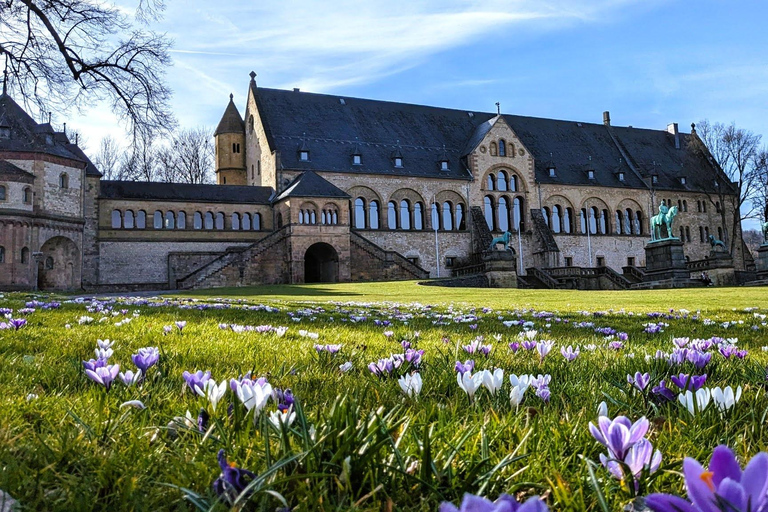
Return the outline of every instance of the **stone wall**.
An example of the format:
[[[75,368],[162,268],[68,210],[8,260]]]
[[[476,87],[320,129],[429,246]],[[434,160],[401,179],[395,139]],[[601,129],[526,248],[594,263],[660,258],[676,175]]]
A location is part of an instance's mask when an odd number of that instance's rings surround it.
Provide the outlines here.
[[[4,250],[4,257],[0,265],[0,289],[23,289],[32,287],[34,283],[32,253],[34,249],[33,242],[33,223],[32,218],[7,215],[1,215],[0,220],[0,245]],[[21,257],[23,247],[29,250],[27,262],[22,263]]]
[[[208,264],[224,253],[220,252],[209,252],[190,252],[174,253],[172,252],[168,254],[168,285],[170,289],[176,289],[178,280],[182,279],[197,270]]]

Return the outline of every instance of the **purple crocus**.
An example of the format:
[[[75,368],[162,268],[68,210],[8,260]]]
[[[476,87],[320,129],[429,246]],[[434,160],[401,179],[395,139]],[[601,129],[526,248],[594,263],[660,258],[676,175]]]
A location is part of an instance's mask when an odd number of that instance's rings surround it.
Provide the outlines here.
[[[183,377],[185,381],[193,393],[197,393],[195,388],[204,389],[207,381],[211,379],[211,371],[206,371],[205,373],[198,369],[195,373],[191,373],[187,371],[183,371]]]
[[[451,503],[447,502],[443,502],[439,507],[439,512],[547,512],[550,508],[537,496],[531,497],[522,504],[516,501],[515,498],[507,494],[500,495],[497,500],[493,502],[488,499],[467,493],[463,498],[460,507],[457,507]]]
[[[694,375],[688,375],[681,372],[678,376],[673,375],[669,379],[682,391],[690,390],[694,392],[703,387],[706,382],[707,376],[706,374],[698,376]]]
[[[649,422],[644,416],[633,424],[626,416],[619,416],[612,420],[602,415],[598,420],[598,427],[590,422],[589,427],[590,432],[596,440],[605,446],[608,450],[610,458],[618,460],[624,460],[630,448],[644,437],[648,430],[649,426]]]
[[[677,395],[671,390],[666,386],[666,380],[661,380],[658,386],[655,386],[652,390],[652,395],[656,397],[658,402],[665,402],[674,401]]]
[[[652,445],[648,440],[643,438],[629,448],[626,458],[622,461],[629,469],[632,475],[635,479],[639,478],[644,468],[648,467],[650,473],[655,473],[661,465],[662,457],[660,450],[654,450]],[[619,461],[610,459],[603,454],[600,454],[600,460],[603,465],[615,478],[620,480],[624,478],[624,471]]]
[[[146,375],[148,369],[159,361],[159,356],[160,356],[158,347],[145,347],[139,349],[137,354],[132,354],[132,361],[143,374]]]
[[[531,340],[524,340],[522,343],[522,347],[526,350],[532,350],[536,348],[537,344],[535,341]]]
[[[274,388],[272,392],[272,398],[277,404],[278,409],[283,412],[289,409],[294,403],[295,399],[291,389],[287,388],[284,391],[279,388]]]
[[[94,370],[87,369],[85,370],[86,376],[98,384],[103,385],[108,392],[113,382],[118,375],[119,371],[119,364],[114,365],[109,365],[95,368]]]
[[[561,354],[567,361],[571,362],[578,357],[580,353],[580,350],[577,346],[575,350],[570,345],[567,347],[561,347]]]
[[[17,319],[11,318],[9,321],[9,325],[10,325],[17,331],[27,324],[27,320],[25,319]]]
[[[182,332],[187,323],[186,321],[177,321],[176,320],[175,325],[180,333]]]
[[[463,363],[457,361],[454,368],[457,373],[463,374],[467,372],[472,372],[474,368],[475,364],[474,360],[467,360]]]
[[[512,342],[508,344],[508,345],[510,349],[513,353],[517,353],[520,350],[521,346],[519,342]]]
[[[638,390],[643,391],[646,389],[650,382],[650,377],[649,373],[640,374],[640,372],[636,372],[634,376],[627,374],[627,380],[629,384],[634,385]]]
[[[369,363],[368,367],[371,372],[375,375],[379,377],[385,377],[389,376],[394,369],[394,362],[392,358],[383,358],[385,359],[380,359],[376,362]]]
[[[85,370],[89,370],[94,371],[98,368],[105,367],[107,364],[107,360],[102,358],[96,359],[91,359],[87,361],[82,361],[83,366]]]
[[[241,468],[237,468],[235,464],[227,462],[224,449],[221,449],[218,453],[217,457],[221,472],[220,476],[213,482],[213,489],[219,497],[223,499],[228,505],[232,506],[243,491],[256,476],[253,472]]]
[[[691,350],[687,355],[687,360],[692,363],[693,363],[696,368],[701,369],[705,367],[711,360],[712,354],[708,352],[703,352],[696,350]]]
[[[623,347],[623,342],[614,340],[614,341],[609,342],[608,347],[614,350],[621,350]]]
[[[410,348],[405,351],[404,356],[405,361],[409,362],[412,366],[417,367],[420,365],[424,351],[423,349],[416,350]]]
[[[742,471],[734,453],[728,446],[720,445],[714,449],[707,471],[699,462],[692,458],[686,458],[683,463],[683,473],[690,502],[674,495],[657,493],[646,496],[645,503],[653,512],[763,512],[768,509],[768,453],[762,452],[754,456]]]

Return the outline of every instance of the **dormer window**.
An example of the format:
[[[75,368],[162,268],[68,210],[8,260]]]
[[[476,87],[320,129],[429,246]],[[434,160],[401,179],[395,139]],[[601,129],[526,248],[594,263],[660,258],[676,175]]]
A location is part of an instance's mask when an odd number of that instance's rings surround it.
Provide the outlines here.
[[[50,134],[46,134],[45,139],[47,145],[53,145],[53,136]]]
[[[594,170],[589,170],[587,171],[588,177],[588,179],[592,180],[596,179],[595,178]]]
[[[10,131],[11,133],[10,127],[4,126],[0,126],[0,139],[9,139],[10,137]]]
[[[556,177],[556,171],[555,167],[549,167],[548,172],[549,170],[549,177],[553,177],[552,178]]]
[[[362,165],[362,156],[358,154],[354,154],[353,156],[352,154],[353,165]]]
[[[398,168],[402,168],[403,166],[403,161],[402,157],[395,157],[394,160],[394,166]]]
[[[620,182],[624,182],[625,180],[625,173],[623,172],[619,172],[618,175],[618,179]]]
[[[440,170],[443,171],[448,171],[449,169],[449,161],[447,160],[441,160],[440,163]]]
[[[653,184],[657,184],[658,182],[658,175],[652,175],[651,180]]]
[[[685,176],[679,178],[680,180],[681,185],[685,185],[687,184],[687,180]]]
[[[299,157],[300,161],[305,161],[303,162],[309,161],[309,151],[305,150],[303,150],[299,152]]]

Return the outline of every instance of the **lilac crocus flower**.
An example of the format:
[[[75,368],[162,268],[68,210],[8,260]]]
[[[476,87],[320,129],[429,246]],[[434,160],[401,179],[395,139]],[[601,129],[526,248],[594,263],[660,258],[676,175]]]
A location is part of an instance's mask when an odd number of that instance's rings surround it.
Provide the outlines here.
[[[230,506],[233,505],[237,498],[245,489],[248,485],[256,476],[253,472],[241,468],[237,468],[235,464],[227,462],[224,449],[221,449],[218,453],[217,457],[221,472],[220,476],[213,482],[213,489],[220,498],[227,502]]]
[[[405,351],[404,356],[405,360],[411,363],[414,367],[418,367],[420,365],[424,351],[423,349],[415,350],[410,348]]]
[[[27,320],[25,319],[17,319],[11,318],[9,321],[9,325],[11,326],[17,331],[27,324]]]
[[[686,358],[689,362],[693,363],[696,368],[701,369],[705,367],[711,360],[712,354],[708,352],[702,352],[697,350],[693,350],[687,354]]]
[[[521,347],[520,343],[518,342],[512,342],[508,344],[508,345],[510,349],[513,353],[517,353]]]
[[[522,347],[526,350],[532,350],[536,348],[537,344],[535,341],[531,340],[524,340],[522,343]]]
[[[195,373],[191,373],[187,371],[183,372],[183,377],[185,381],[192,391],[194,393],[196,393],[196,387],[200,389],[205,389],[206,382],[211,379],[211,371],[206,371],[205,373],[198,369]]]
[[[561,353],[564,358],[570,362],[574,360],[580,355],[580,350],[577,346],[575,350],[570,345],[567,347],[561,347]]]
[[[459,508],[448,502],[443,502],[439,507],[439,512],[545,512],[549,511],[548,506],[537,496],[531,497],[522,504],[516,501],[515,498],[507,494],[501,494],[496,501],[492,502],[488,499],[466,493]]]
[[[652,389],[652,393],[661,403],[670,401],[674,401],[676,398],[676,394],[666,386],[666,380],[661,380],[658,386],[656,386]]]
[[[634,376],[628,374],[627,379],[628,383],[635,386],[638,390],[643,391],[646,389],[650,382],[650,377],[649,373],[641,374],[640,372],[636,372]]]
[[[657,493],[646,496],[645,503],[653,512],[762,512],[768,509],[768,453],[761,452],[754,456],[742,471],[734,453],[728,446],[720,445],[714,450],[707,470],[693,458],[686,458],[683,463],[683,473],[690,502],[674,495]]]
[[[541,341],[537,343],[536,348],[541,360],[545,358],[554,346],[554,342],[546,340],[545,341]]]
[[[698,376],[694,375],[690,376],[681,372],[678,376],[672,375],[670,379],[677,387],[684,391],[687,390],[696,391],[702,387],[703,387],[706,382],[707,376],[706,374]]]
[[[623,348],[623,343],[620,341],[614,341],[616,340],[612,341],[608,344],[608,347],[614,350],[619,350]]]
[[[661,464],[662,456],[659,450],[653,450],[653,446],[648,440],[643,438],[635,444],[631,446],[627,453],[626,458],[622,461],[629,469],[634,478],[639,478],[644,468],[648,467],[650,473],[656,472]],[[624,478],[624,471],[619,461],[610,459],[603,454],[600,454],[600,460],[603,465],[615,478],[620,480]]]
[[[650,423],[644,416],[633,424],[629,419],[624,416],[619,416],[612,420],[602,415],[598,420],[598,427],[590,422],[589,427],[590,432],[596,440],[605,446],[608,450],[610,458],[618,460],[624,460],[630,448],[644,437],[648,430]]]
[[[294,404],[295,399],[291,389],[287,388],[283,390],[279,388],[273,388],[272,395],[273,400],[277,403],[277,407],[282,411],[287,410]]]
[[[108,392],[113,382],[118,375],[119,371],[119,364],[109,365],[103,367],[99,367],[94,370],[87,369],[85,370],[86,376],[95,382],[105,387]]]
[[[619,332],[617,335],[619,340],[623,342],[628,340],[628,334],[624,332]]]
[[[159,351],[158,347],[145,347],[139,349],[137,354],[132,354],[132,361],[142,373],[146,375],[148,369],[159,361]]]
[[[139,370],[135,373],[129,370],[124,373],[120,371],[119,376],[120,380],[127,386],[131,386],[137,383],[141,380],[142,376],[142,372],[143,371]]]
[[[385,377],[389,376],[394,369],[394,362],[392,358],[386,358],[384,359],[380,359],[376,362],[369,363],[368,367],[371,372],[375,375],[379,377]]]
[[[476,363],[472,360],[467,360],[463,363],[457,361],[454,368],[457,373],[463,374],[467,372],[472,372]]]
[[[94,371],[98,368],[104,367],[108,364],[106,359],[99,358],[97,359],[91,359],[87,361],[82,361],[83,366],[85,370],[89,370]]]

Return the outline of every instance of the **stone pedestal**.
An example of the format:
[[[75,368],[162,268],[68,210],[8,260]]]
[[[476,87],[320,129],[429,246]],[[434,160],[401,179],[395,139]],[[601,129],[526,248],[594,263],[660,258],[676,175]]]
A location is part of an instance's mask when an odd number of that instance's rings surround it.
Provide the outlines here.
[[[756,266],[759,278],[768,278],[768,243],[763,243],[758,249],[758,256]]]
[[[656,281],[672,279],[681,283],[689,281],[689,272],[687,269],[682,240],[675,238],[650,242],[645,246],[646,260],[645,272],[647,281]]]
[[[488,281],[488,286],[492,288],[517,288],[516,259],[515,254],[511,251],[485,251],[482,255],[483,262],[485,263],[485,275]]]

